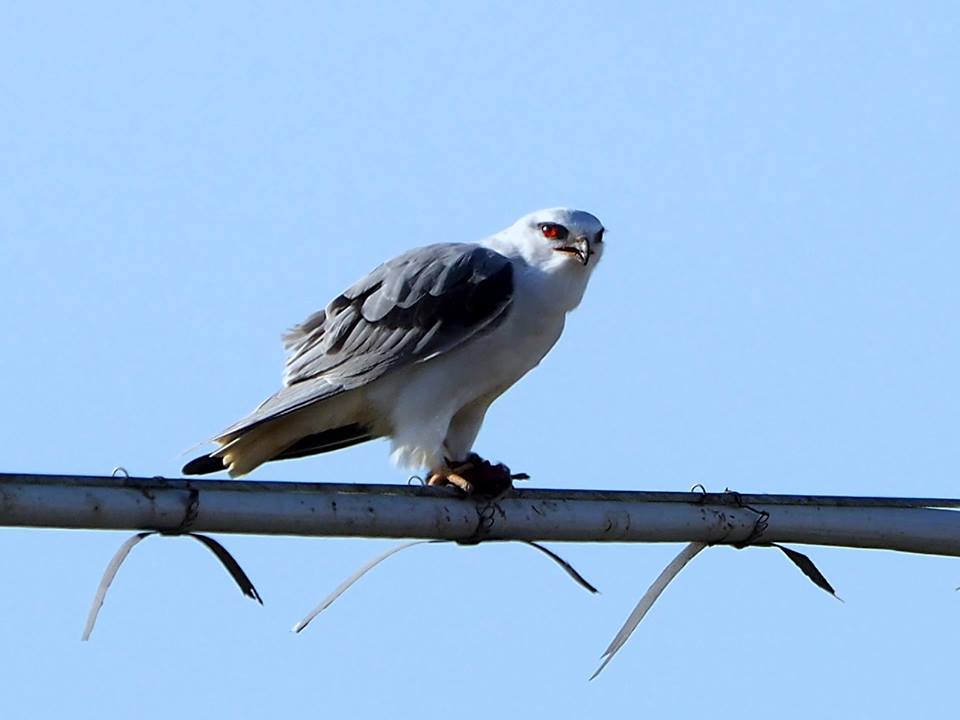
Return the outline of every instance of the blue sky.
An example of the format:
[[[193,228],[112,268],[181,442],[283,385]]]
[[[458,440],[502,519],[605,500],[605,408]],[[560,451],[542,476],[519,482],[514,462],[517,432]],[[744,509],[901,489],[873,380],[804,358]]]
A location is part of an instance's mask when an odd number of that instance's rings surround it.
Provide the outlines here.
[[[958,495],[960,137],[960,10],[952,3],[311,3],[8,3],[0,8],[0,299],[3,471],[105,474],[120,464],[134,474],[176,476],[186,449],[236,419],[279,385],[281,334],[381,261],[413,245],[478,239],[539,206],[571,205],[592,211],[610,228],[605,258],[562,340],[544,363],[493,407],[477,449],[533,476],[531,486],[686,490],[696,483],[743,492]],[[573,545],[558,547],[603,593],[592,598],[527,548],[424,546],[391,558],[297,637],[288,628],[347,575],[390,543],[362,540],[224,537],[265,596],[264,608],[244,600],[202,547],[186,540],[152,538],[135,549],[116,580],[91,643],[77,641],[100,572],[124,536],[113,532],[0,531],[4,717],[168,717],[171,710],[212,717],[551,716],[650,714],[694,717],[737,706],[782,717],[888,716],[951,709],[960,618],[960,565],[949,559],[813,547],[810,553],[847,602],[841,605],[811,585],[775,551],[713,548],[691,563],[598,681],[586,682],[613,633],[677,546]],[[262,468],[254,478],[311,481],[405,482],[380,442],[327,456]]]

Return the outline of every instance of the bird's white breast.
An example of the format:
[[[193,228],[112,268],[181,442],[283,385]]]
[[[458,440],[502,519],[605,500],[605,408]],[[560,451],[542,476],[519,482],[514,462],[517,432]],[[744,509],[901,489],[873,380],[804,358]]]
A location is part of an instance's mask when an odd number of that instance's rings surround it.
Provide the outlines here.
[[[493,329],[440,356],[389,375],[370,388],[368,398],[378,413],[391,419],[390,433],[397,449],[394,458],[402,465],[417,467],[436,462],[452,418],[463,408],[473,403],[488,404],[539,363],[560,337],[569,303],[558,301],[571,290],[564,279],[550,276],[518,262],[515,268],[513,301],[504,320]]]

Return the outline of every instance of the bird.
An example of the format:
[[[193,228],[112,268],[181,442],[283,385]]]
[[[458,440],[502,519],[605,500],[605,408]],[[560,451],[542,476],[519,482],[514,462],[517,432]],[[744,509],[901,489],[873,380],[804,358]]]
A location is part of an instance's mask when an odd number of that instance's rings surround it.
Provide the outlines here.
[[[237,478],[268,462],[325,453],[386,436],[392,443],[391,460],[400,467],[428,471],[428,485],[453,486],[468,494],[499,491],[516,478],[503,463],[490,463],[472,450],[489,405],[541,361],[562,335],[567,314],[580,304],[590,278],[603,253],[605,228],[589,211],[553,207],[525,215],[506,228],[476,243],[450,242],[417,247],[382,264],[283,336],[286,357],[282,387],[248,415],[213,437],[218,449],[189,461],[182,469],[187,476],[224,471]]]

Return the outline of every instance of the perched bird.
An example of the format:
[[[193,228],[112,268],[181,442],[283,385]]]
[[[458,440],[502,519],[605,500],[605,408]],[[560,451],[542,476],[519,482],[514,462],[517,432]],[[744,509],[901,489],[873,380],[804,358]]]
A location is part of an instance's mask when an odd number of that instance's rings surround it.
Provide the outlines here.
[[[213,438],[220,448],[187,463],[182,472],[189,475],[228,470],[232,477],[244,475],[265,462],[323,453],[381,437],[391,438],[395,464],[414,469],[428,468],[430,484],[454,484],[468,493],[490,485],[509,485],[510,473],[504,465],[493,465],[470,452],[489,405],[540,361],[562,335],[566,314],[579,305],[590,276],[602,253],[604,228],[596,217],[584,211],[559,208],[533,212],[479,243],[442,243],[414,249],[384,263],[284,336],[286,359],[283,388],[248,415]]]

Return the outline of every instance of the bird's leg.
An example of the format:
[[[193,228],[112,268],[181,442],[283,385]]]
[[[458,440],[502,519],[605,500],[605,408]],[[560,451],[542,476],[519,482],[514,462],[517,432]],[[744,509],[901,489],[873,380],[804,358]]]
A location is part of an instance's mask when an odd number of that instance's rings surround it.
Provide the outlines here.
[[[448,461],[444,467],[431,473],[427,485],[452,485],[469,495],[496,496],[512,488],[512,479],[527,479],[525,474],[512,474],[505,464],[493,464],[472,452],[464,461],[458,462]]]

